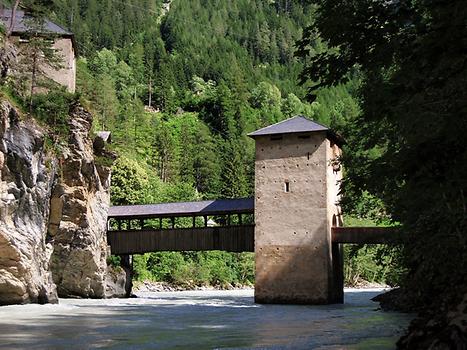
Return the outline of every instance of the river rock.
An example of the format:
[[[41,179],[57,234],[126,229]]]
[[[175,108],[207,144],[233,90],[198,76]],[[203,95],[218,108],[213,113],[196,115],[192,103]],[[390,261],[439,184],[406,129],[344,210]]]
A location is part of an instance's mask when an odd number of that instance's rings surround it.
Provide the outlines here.
[[[132,288],[131,271],[128,267],[116,267],[108,266],[106,276],[106,283],[105,298],[115,298],[130,297]]]
[[[456,286],[457,292],[460,296],[449,301],[445,300],[440,302],[428,309],[421,312],[416,319],[411,322],[407,334],[402,337],[397,343],[398,349],[415,350],[421,349],[444,350],[463,350],[467,349],[467,285],[460,286]]]
[[[44,303],[57,301],[57,294],[50,270],[50,258],[53,248],[47,233],[50,197],[53,188],[55,161],[47,157],[44,151],[43,142],[44,130],[32,120],[20,116],[10,103],[3,100],[0,104],[0,237],[0,305],[16,303]]]

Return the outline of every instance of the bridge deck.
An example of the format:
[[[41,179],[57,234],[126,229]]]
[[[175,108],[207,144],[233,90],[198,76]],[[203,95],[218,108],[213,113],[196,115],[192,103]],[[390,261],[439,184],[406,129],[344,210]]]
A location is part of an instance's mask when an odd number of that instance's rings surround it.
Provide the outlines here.
[[[149,230],[109,231],[107,237],[111,248],[112,254],[139,254],[158,251],[198,251],[219,250],[231,252],[254,252],[254,225],[236,225],[238,226],[191,228],[186,228],[154,230]]]

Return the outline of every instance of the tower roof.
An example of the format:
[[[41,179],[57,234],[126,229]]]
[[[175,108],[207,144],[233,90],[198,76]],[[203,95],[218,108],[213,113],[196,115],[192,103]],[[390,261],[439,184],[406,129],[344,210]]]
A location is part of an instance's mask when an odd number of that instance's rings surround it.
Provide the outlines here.
[[[328,138],[340,145],[344,143],[342,138],[327,127],[323,125],[313,121],[301,115],[296,116],[291,118],[269,126],[260,129],[248,134],[248,136],[254,138],[258,136],[274,135],[281,134],[303,133],[312,132],[326,132]]]
[[[303,116],[299,115],[294,117],[280,122],[260,129],[248,134],[248,136],[253,137],[267,135],[291,133],[313,132],[320,131],[328,131],[328,128],[320,124],[310,120]]]

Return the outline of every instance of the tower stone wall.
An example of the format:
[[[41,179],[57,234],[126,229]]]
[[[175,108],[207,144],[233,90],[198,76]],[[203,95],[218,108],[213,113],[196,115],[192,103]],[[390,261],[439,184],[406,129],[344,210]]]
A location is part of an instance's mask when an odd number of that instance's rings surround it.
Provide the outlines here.
[[[331,226],[337,222],[341,222],[338,201],[338,184],[341,172],[336,163],[331,160],[339,155],[340,149],[328,139],[326,130],[311,132],[286,133],[278,135],[255,135],[256,147],[255,178],[255,249],[256,268],[255,301],[261,303],[328,304],[342,301],[342,292],[338,292],[342,279],[337,276],[343,269],[338,247],[331,244]]]

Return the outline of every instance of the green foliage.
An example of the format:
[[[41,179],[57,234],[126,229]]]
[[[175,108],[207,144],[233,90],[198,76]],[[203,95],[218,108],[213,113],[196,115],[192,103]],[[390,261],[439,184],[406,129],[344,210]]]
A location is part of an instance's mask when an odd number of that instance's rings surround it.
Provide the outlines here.
[[[227,287],[233,285],[250,285],[254,283],[254,257],[252,253],[231,253],[216,251],[209,252],[166,252],[150,253],[139,256],[135,256],[134,265],[137,280],[143,280],[147,279],[157,281],[162,281],[185,287],[208,286]]]
[[[306,89],[295,84],[304,64],[293,57],[294,43],[301,35],[301,29],[314,19],[316,7],[299,0],[277,1],[249,0],[228,1],[174,0],[168,13],[162,16],[160,12],[161,1],[149,0],[139,1],[56,0],[53,13],[58,21],[75,33],[80,55],[77,64],[77,88],[95,114],[94,130],[111,130],[114,147],[120,156],[113,168],[111,201],[114,205],[252,196],[254,188],[254,142],[245,135],[256,129],[301,113],[344,132],[360,114],[359,102],[354,95],[361,78],[354,73],[349,82],[320,90],[316,102],[311,104],[304,100]],[[226,285],[237,283],[252,283],[254,278],[253,259],[250,254],[204,253],[158,253],[135,257],[134,265],[139,279],[155,279],[178,283]],[[327,46],[318,38],[313,43],[311,53],[326,52]],[[358,216],[366,216],[367,201],[356,197],[355,202],[362,203]],[[382,209],[376,213],[383,217],[386,213]]]
[[[136,161],[123,157],[119,157],[112,168],[112,183],[111,192],[112,202],[114,205],[137,204],[141,204],[141,199],[145,197],[145,192],[149,186],[149,180],[146,171]]]
[[[465,55],[467,30],[465,26],[466,8],[462,1],[440,2],[426,0],[386,2],[322,0],[314,25],[307,28],[300,44],[300,54],[308,58],[301,80],[309,82],[314,89],[321,86],[333,86],[350,80],[358,67],[361,83],[357,90],[361,100],[362,113],[342,128],[348,143],[343,162],[347,170],[344,190],[347,199],[356,199],[362,194],[379,199],[368,203],[378,211],[382,202],[386,216],[394,222],[399,222],[407,238],[402,255],[405,266],[410,270],[403,284],[417,296],[417,303],[428,305],[438,301],[440,296],[452,293],[453,287],[465,285],[466,270],[458,267],[466,265],[467,227],[465,199],[467,188],[467,154],[465,143],[467,112],[465,105],[467,68]],[[318,33],[331,49],[317,52],[313,49]],[[355,200],[346,203],[355,207]],[[466,292],[459,288],[459,294]]]
[[[375,282],[385,284],[392,286],[399,286],[401,282],[401,278],[405,275],[405,269],[401,267],[400,262],[402,258],[400,247],[391,247],[380,245],[365,245],[361,246],[355,245],[344,245],[344,261],[346,262],[344,266],[344,282],[346,286],[357,286],[364,281],[372,283]]]
[[[402,247],[398,246],[380,245],[368,245],[344,245],[344,282],[346,286],[358,286],[365,282],[385,284],[392,286],[400,286],[402,280],[406,275],[407,271],[403,264]],[[352,226],[361,227],[390,226],[390,222],[381,220],[381,215],[377,215],[372,211],[365,210],[369,198],[363,198],[358,201],[359,208],[352,213],[359,213],[360,217],[352,216],[345,216],[345,226],[352,227]]]
[[[114,267],[120,267],[121,265],[121,258],[120,256],[110,255],[107,259],[107,265]]]
[[[70,107],[78,102],[78,96],[61,90],[56,90],[42,94],[35,94],[32,99],[33,113],[42,122],[51,127],[55,135],[59,135],[63,136],[68,134],[68,122]]]

